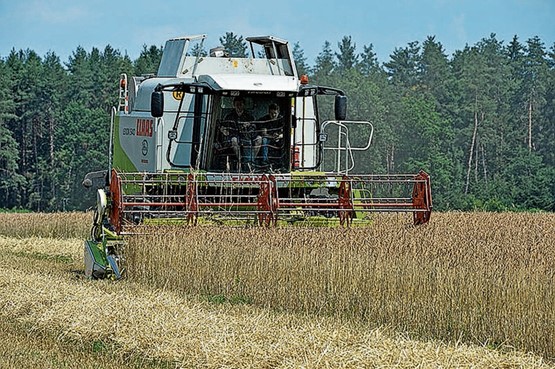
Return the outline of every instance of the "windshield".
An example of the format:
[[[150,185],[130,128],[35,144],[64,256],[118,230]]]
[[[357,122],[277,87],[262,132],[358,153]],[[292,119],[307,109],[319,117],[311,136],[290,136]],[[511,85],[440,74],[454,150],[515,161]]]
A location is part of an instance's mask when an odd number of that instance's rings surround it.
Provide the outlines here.
[[[215,96],[214,109],[209,137],[208,171],[236,172],[281,173],[290,171],[290,143],[291,121],[291,98],[270,96],[257,96]]]

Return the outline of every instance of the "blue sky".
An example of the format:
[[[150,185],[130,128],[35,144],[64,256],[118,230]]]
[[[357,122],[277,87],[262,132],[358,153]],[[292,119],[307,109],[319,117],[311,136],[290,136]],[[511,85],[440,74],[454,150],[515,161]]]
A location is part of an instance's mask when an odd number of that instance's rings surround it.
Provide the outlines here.
[[[498,40],[508,43],[515,34],[523,44],[530,37],[539,36],[548,49],[555,43],[555,0],[400,0],[362,1],[338,0],[302,1],[282,0],[274,2],[249,0],[238,1],[206,0],[196,1],[184,0],[0,0],[0,58],[6,57],[12,49],[32,49],[42,57],[49,51],[56,53],[64,63],[79,45],[89,51],[94,47],[102,49],[108,44],[135,59],[144,45],[163,46],[167,39],[183,35],[208,34],[207,48],[218,46],[220,36],[229,31],[245,36],[273,35],[301,45],[311,66],[327,40],[335,51],[343,36],[350,36],[361,53],[364,46],[372,43],[380,61],[387,61],[396,47],[405,47],[411,41],[423,42],[428,35],[435,35],[437,41],[442,43],[448,55],[495,33]]]

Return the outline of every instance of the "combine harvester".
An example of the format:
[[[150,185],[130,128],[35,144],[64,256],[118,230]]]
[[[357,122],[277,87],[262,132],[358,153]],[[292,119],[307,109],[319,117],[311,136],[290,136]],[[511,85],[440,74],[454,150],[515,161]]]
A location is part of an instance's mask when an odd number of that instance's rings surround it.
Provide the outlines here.
[[[90,239],[85,242],[86,276],[96,278],[121,277],[120,252],[125,234],[142,232],[150,224],[178,223],[193,225],[204,223],[274,226],[279,223],[347,226],[368,222],[370,212],[412,212],[415,226],[429,222],[432,205],[429,175],[422,171],[416,174],[354,174],[355,157],[364,157],[371,143],[374,128],[369,121],[346,121],[346,95],[337,88],[310,85],[306,76],[299,76],[287,41],[272,36],[248,37],[252,58],[230,57],[222,47],[212,49],[209,56],[195,55],[195,50],[202,50],[206,35],[177,37],[166,42],[157,75],[128,78],[121,74],[118,108],[112,109],[110,137],[109,170],[89,173],[82,184],[97,191],[97,205]],[[320,121],[318,105],[334,99],[335,120]]]

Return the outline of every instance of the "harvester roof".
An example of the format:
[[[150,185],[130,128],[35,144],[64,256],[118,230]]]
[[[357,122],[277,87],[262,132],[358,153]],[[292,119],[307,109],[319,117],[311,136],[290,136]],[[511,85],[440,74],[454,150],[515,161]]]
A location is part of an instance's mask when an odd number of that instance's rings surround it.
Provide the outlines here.
[[[182,78],[198,76],[204,74],[249,74],[276,75],[296,77],[296,70],[291,52],[288,47],[287,41],[272,36],[248,37],[251,47],[251,57],[241,57],[230,55],[221,47],[215,48],[222,52],[202,56],[202,52],[195,52],[195,50],[203,50],[203,45],[206,35],[180,37],[168,40],[165,45],[157,76],[169,78],[175,77]],[[200,42],[200,46],[191,47],[195,42]],[[256,50],[254,46],[262,48]]]
[[[262,75],[250,74],[212,74],[198,76],[198,82],[204,83],[211,87],[214,91],[231,90],[235,90],[239,91],[243,90],[254,91],[286,91],[295,92],[298,88],[298,84],[297,80],[291,77],[281,76]]]

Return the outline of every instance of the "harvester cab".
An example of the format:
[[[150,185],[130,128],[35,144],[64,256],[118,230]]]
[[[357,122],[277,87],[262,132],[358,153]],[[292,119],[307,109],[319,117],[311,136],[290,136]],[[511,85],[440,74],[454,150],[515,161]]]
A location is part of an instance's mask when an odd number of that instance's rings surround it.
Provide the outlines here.
[[[123,245],[121,238],[149,225],[171,220],[194,225],[200,223],[274,225],[279,223],[324,225],[331,224],[348,225],[368,222],[371,212],[411,212],[415,224],[428,223],[432,205],[429,175],[422,171],[416,174],[380,174],[356,173],[356,158],[369,151],[374,129],[369,121],[347,121],[347,97],[340,89],[309,84],[306,76],[299,76],[288,41],[271,36],[249,37],[250,57],[236,57],[219,46],[204,52],[205,34],[175,38],[166,42],[158,71],[155,76],[128,77],[121,74],[118,106],[112,109],[108,171],[89,173],[83,184],[98,190],[98,202],[91,239],[85,243],[87,275],[94,277],[104,274],[121,276],[119,248]],[[334,119],[322,121],[318,105],[333,100]],[[92,185],[102,181],[103,186]]]

